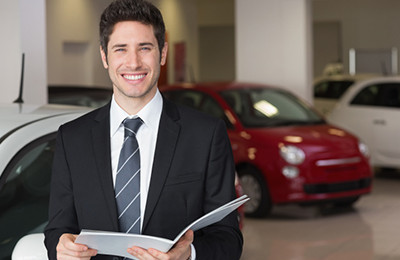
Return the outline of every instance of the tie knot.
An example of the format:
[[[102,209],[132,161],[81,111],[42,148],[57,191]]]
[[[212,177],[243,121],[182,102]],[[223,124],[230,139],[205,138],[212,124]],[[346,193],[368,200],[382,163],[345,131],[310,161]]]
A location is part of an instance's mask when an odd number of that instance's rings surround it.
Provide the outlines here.
[[[137,117],[137,118],[128,119],[128,118],[124,120],[123,125],[124,123],[125,131],[125,136],[131,136],[136,135],[136,134],[138,130],[142,124],[144,122],[140,119],[142,118]]]

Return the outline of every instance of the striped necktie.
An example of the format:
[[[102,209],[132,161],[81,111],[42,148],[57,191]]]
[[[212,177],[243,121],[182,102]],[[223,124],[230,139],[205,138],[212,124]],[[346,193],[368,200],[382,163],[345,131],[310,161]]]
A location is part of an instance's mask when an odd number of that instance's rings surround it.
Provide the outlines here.
[[[117,207],[120,230],[122,232],[140,234],[140,224],[141,220],[140,207],[140,156],[138,143],[136,138],[136,134],[143,122],[140,118],[135,118],[133,119],[125,119],[123,123],[124,125],[125,138],[121,149],[117,171],[115,189]]]

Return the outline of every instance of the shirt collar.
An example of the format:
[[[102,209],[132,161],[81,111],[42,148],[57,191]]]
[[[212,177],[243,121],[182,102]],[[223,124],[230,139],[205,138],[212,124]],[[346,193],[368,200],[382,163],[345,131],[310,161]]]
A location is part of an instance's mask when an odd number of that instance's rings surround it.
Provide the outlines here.
[[[130,115],[119,106],[115,100],[114,95],[112,98],[110,110],[110,130],[111,138],[115,134],[120,126],[124,119],[128,117],[130,118],[139,117],[143,120],[144,124],[151,129],[157,129],[159,124],[159,120],[161,116],[162,107],[163,103],[162,96],[157,88],[155,95],[146,106],[141,109],[136,115]]]

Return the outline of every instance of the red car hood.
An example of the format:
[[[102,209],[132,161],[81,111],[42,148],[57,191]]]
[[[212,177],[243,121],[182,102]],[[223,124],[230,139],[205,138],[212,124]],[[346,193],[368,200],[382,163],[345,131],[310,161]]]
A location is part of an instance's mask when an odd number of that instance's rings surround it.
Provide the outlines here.
[[[302,149],[311,153],[321,153],[326,152],[333,153],[337,152],[339,153],[354,154],[354,152],[358,152],[358,140],[356,137],[342,129],[328,124],[323,124],[321,125],[291,126],[267,128],[251,129],[245,130],[249,135],[251,140],[257,143],[265,145],[267,144],[271,144],[275,147],[279,146],[279,144],[294,145]]]

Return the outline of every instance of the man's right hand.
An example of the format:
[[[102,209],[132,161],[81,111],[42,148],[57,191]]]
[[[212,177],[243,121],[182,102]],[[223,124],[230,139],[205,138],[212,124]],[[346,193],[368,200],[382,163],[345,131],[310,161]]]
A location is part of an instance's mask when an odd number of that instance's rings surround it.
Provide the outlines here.
[[[85,245],[73,243],[77,237],[77,235],[69,234],[63,234],[60,238],[56,249],[57,251],[57,259],[89,259],[93,256],[97,255],[97,250],[93,249],[90,249]]]

